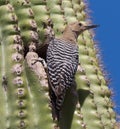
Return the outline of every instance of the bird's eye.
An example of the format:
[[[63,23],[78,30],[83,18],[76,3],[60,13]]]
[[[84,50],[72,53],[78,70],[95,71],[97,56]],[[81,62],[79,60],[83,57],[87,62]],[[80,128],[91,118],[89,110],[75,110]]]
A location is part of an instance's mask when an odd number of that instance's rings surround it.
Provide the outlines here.
[[[82,26],[81,22],[80,24],[79,22],[79,26]]]

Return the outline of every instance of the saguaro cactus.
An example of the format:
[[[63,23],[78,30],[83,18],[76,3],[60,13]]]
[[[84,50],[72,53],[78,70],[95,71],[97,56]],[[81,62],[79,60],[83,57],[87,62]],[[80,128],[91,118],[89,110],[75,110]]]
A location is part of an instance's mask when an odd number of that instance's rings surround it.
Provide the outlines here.
[[[46,74],[40,62],[38,62],[32,66],[32,62],[39,56],[43,56],[42,50],[41,46],[42,46],[45,40],[45,31],[43,26],[43,22],[47,22],[50,18],[53,22],[55,35],[60,36],[67,23],[70,23],[76,21],[81,21],[86,23],[84,24],[89,24],[86,20],[88,14],[85,12],[86,4],[83,0],[1,0],[0,3],[0,85],[0,129],[56,129],[56,128],[63,129],[115,129],[115,113],[113,110],[113,105],[110,98],[111,96],[111,91],[108,89],[107,82],[104,76],[99,60],[97,56],[97,50],[96,45],[93,40],[93,36],[90,31],[86,31],[80,36],[78,40],[79,46],[79,57],[80,63],[76,77],[78,99],[77,101],[76,95],[72,89],[67,95],[64,103],[62,113],[62,117],[59,123],[57,123],[52,120],[51,111],[49,105],[48,85],[47,82]]]

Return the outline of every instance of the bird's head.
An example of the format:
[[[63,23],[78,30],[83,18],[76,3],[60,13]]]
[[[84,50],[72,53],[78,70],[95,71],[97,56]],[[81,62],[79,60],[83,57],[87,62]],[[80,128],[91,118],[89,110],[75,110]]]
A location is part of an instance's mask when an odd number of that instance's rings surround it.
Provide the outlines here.
[[[68,27],[72,32],[76,34],[77,38],[78,36],[78,35],[85,31],[86,30],[87,30],[98,27],[100,25],[85,25],[84,23],[80,22],[75,22],[68,24],[69,25],[65,28],[67,29]]]

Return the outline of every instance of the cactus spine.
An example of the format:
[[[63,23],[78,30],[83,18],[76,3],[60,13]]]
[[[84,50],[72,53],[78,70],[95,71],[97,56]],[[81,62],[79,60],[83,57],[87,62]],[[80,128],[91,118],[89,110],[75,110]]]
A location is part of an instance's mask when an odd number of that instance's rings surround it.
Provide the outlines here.
[[[70,91],[70,95],[68,94],[65,101],[64,106],[62,113],[63,117],[57,127],[55,122],[52,121],[49,105],[49,100],[47,83],[41,83],[43,79],[43,81],[47,81],[45,74],[41,77],[41,73],[37,73],[39,69],[44,71],[40,63],[34,66],[28,63],[33,61],[31,60],[38,57],[37,51],[43,42],[45,37],[44,30],[42,23],[47,21],[49,17],[52,20],[54,25],[54,29],[56,36],[59,36],[62,32],[66,24],[75,21],[81,21],[85,22],[87,15],[85,11],[86,3],[82,0],[17,0],[1,0],[0,3],[0,46],[0,84],[1,82],[0,91],[0,105],[1,103],[0,112],[1,117],[0,122],[1,129],[11,128],[12,129],[20,128],[21,129],[53,129],[57,128],[64,129],[89,129],[93,128],[98,129],[115,129],[115,114],[113,110],[113,105],[110,99],[111,93],[107,86],[107,84],[102,70],[101,70],[99,61],[97,57],[97,49],[95,46],[91,32],[85,31],[83,35],[79,36],[78,42],[79,42],[80,63],[76,77],[77,88],[78,96],[78,102],[75,94]],[[27,53],[26,61],[25,61],[24,55]],[[66,112],[70,112],[68,117]],[[67,110],[70,105],[71,109]]]

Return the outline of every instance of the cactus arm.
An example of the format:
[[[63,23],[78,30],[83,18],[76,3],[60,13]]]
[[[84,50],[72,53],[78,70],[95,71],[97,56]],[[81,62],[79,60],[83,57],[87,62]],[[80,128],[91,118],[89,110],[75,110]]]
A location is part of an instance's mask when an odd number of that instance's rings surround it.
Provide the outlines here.
[[[11,4],[1,5],[1,9],[6,8],[3,13],[2,11],[1,11],[4,15],[1,19],[1,21],[5,21],[0,23],[2,24],[3,22],[2,31],[3,37],[2,41],[4,45],[4,53],[1,54],[4,56],[3,62],[5,62],[4,66],[5,67],[6,75],[7,76],[8,76],[7,82],[8,81],[6,93],[7,102],[7,110],[8,116],[6,116],[6,127],[14,129],[15,128],[26,128],[28,127],[30,129],[35,124],[30,124],[29,121],[30,116],[29,111],[30,113],[31,109],[27,107],[30,107],[30,101],[28,101],[30,97],[29,98],[26,75],[23,68],[24,68],[23,57],[23,49],[21,37],[19,34],[19,28],[17,22],[17,17],[14,13],[14,10]],[[5,64],[9,64],[9,66],[8,68]]]
[[[90,38],[90,36],[87,31],[86,33],[85,31],[83,40],[84,46],[84,51],[86,51],[86,53],[80,53],[80,58],[81,64],[83,68],[85,71],[86,77],[89,81],[90,82],[89,89],[90,87],[89,91],[91,92],[88,96],[84,102],[84,103],[81,108],[81,110],[83,113],[84,117],[84,121],[86,121],[86,124],[87,128],[96,127],[103,128],[113,128],[114,126],[114,121],[110,118],[111,114],[108,110],[109,108],[112,109],[110,100],[108,101],[106,101],[106,99],[110,92],[107,87],[107,84],[105,78],[102,73],[100,69],[100,63],[99,65],[98,60],[96,57],[90,49],[94,50],[94,44],[92,40],[86,42],[85,39],[89,36]],[[91,115],[91,118],[95,119],[94,123],[89,121]],[[88,109],[87,111],[88,106],[90,109],[90,105],[92,106],[91,109],[91,113]],[[89,122],[91,123],[88,123],[89,127],[88,125],[87,127],[87,122]],[[96,53],[95,51],[94,53]],[[91,104],[90,102],[91,100]],[[109,116],[109,120],[108,118]],[[91,125],[91,127],[90,126]]]
[[[7,119],[8,119],[10,115],[10,112],[11,108],[9,103],[8,105],[8,97],[9,99],[8,94],[9,93],[5,90],[8,90],[8,83],[7,83],[8,79],[7,78],[8,74],[7,75],[8,70],[7,72],[7,66],[6,68],[7,64],[8,61],[7,60],[6,54],[7,56],[7,50],[8,48],[5,42],[5,35],[3,39],[3,36],[2,31],[4,31],[3,25],[2,22],[3,20],[5,23],[4,19],[6,15],[4,14],[8,13],[2,8],[5,8],[6,10],[7,6],[5,5],[1,6],[0,5],[0,10],[2,18],[1,17],[0,24],[2,24],[1,27],[1,73],[0,71],[1,77],[0,75],[1,82],[0,80],[1,84],[1,88],[0,86],[1,90],[0,89],[1,93],[1,110],[3,115],[3,119],[1,119],[1,127],[6,128],[8,126],[9,128],[9,123]],[[5,82],[6,78],[7,80],[7,82],[6,80]]]
[[[46,91],[45,93],[43,87],[41,87],[40,83],[36,77],[36,76],[30,69],[28,62],[32,60],[32,55],[34,58],[34,54],[38,55],[36,53],[36,52],[31,52],[31,50],[30,46],[33,45],[36,51],[36,47],[39,42],[37,27],[38,27],[31,12],[33,12],[31,8],[31,4],[29,1],[28,3],[22,0],[19,0],[20,3],[16,3],[16,1],[11,1],[11,3],[13,6],[15,10],[19,21],[18,24],[20,27],[22,38],[24,42],[24,43],[28,43],[23,46],[30,51],[26,54],[26,59],[29,60],[27,63],[25,63],[26,76],[28,76],[26,80],[27,82],[28,95],[30,99],[29,100],[30,104],[31,102],[31,106],[29,106],[28,111],[32,113],[29,113],[29,117],[28,119],[29,121],[33,121],[33,123],[29,123],[29,129],[36,128],[50,128],[50,129],[54,127],[54,125],[52,122],[52,118],[50,114],[50,110],[48,106],[48,97],[46,97]],[[35,70],[41,71],[41,66],[36,66],[39,68]],[[22,2],[24,4],[21,6]],[[29,57],[30,54],[30,59]],[[45,123],[47,122],[48,124]]]
[[[8,116],[7,112],[8,114],[8,109],[7,105],[8,107],[7,103],[8,105],[7,100],[6,92],[7,82],[5,77],[4,79],[5,75],[5,72],[6,74],[5,69],[5,55],[4,57],[5,53],[4,48],[5,50],[4,46],[5,47],[1,39],[0,43],[1,41],[0,46],[0,61],[1,59],[0,66],[0,82],[1,86],[0,87],[0,106],[1,104],[0,109],[0,113],[2,117],[2,119],[0,119],[0,122],[1,128],[5,128],[6,121],[5,123],[6,119],[6,117]],[[1,38],[1,34],[0,36]]]
[[[28,66],[26,66],[26,74],[29,75],[27,79],[28,79],[28,82],[31,101],[34,111],[32,111],[33,113],[32,115],[31,113],[31,121],[33,117],[33,114],[34,114],[34,117],[36,121],[36,125],[35,127],[39,128],[43,128],[52,129],[54,126],[54,124],[53,124],[51,115],[50,110],[49,103],[48,90],[48,88],[46,92],[44,89],[44,87],[40,86],[40,84],[39,80],[33,71],[32,72]],[[47,125],[46,123],[47,121]]]

